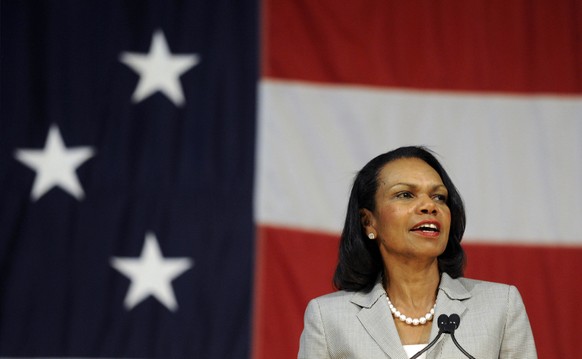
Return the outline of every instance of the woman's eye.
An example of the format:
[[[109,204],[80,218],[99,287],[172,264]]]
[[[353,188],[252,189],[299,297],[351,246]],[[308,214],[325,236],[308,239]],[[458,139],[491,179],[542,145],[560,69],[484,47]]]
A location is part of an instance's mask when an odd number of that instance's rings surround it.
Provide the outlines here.
[[[447,196],[442,194],[436,194],[434,197],[435,200],[442,202],[446,202],[447,200]]]
[[[401,192],[396,194],[396,198],[411,198],[413,197],[411,193],[409,192]]]

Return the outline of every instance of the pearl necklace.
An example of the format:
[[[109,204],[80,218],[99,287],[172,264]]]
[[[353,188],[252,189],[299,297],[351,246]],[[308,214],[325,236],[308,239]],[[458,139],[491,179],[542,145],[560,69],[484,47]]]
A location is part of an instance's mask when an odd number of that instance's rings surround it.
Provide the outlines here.
[[[407,324],[416,326],[420,324],[420,325],[424,325],[429,321],[431,321],[434,315],[436,304],[436,302],[428,313],[423,316],[419,318],[414,318],[408,317],[401,313],[391,302],[387,294],[386,295],[387,300],[391,311],[394,317]]]

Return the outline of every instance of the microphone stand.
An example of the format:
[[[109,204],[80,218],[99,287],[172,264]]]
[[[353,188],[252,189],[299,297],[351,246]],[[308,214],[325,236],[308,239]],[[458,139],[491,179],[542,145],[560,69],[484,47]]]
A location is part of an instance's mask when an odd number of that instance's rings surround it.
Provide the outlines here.
[[[438,340],[445,331],[447,325],[448,327],[450,320],[450,319],[447,315],[443,314],[441,315],[440,315],[437,322],[439,330],[439,331],[436,337],[424,348],[411,357],[410,359],[416,359],[422,354],[435,345]]]
[[[437,323],[439,331],[436,337],[424,348],[412,356],[410,359],[416,359],[425,352],[433,346],[434,346],[443,333],[450,334],[453,342],[456,346],[467,358],[472,359],[476,359],[465,351],[460,345],[457,341],[454,335],[454,332],[458,327],[460,323],[460,317],[456,314],[452,314],[450,317],[444,314],[439,316]]]
[[[437,335],[431,343],[430,343],[424,348],[412,356],[410,359],[416,359],[422,354],[432,347],[438,340],[443,333],[442,329],[441,331],[440,329]]]
[[[457,341],[454,335],[455,330],[459,327],[460,323],[460,318],[458,314],[454,313],[450,315],[449,320],[451,329],[450,334],[453,341],[453,342],[456,346],[467,358],[471,359],[475,359],[475,358],[465,351]]]
[[[454,343],[457,347],[466,357],[471,359],[475,359],[475,358],[465,351],[460,345],[457,341],[454,335],[454,331],[452,334],[451,332],[451,337]]]

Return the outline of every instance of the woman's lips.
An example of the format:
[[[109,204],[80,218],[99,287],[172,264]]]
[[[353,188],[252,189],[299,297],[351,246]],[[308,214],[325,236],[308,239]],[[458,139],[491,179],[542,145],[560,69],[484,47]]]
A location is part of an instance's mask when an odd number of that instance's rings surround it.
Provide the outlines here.
[[[418,223],[409,231],[428,237],[438,237],[440,233],[440,223],[437,221],[423,221]]]

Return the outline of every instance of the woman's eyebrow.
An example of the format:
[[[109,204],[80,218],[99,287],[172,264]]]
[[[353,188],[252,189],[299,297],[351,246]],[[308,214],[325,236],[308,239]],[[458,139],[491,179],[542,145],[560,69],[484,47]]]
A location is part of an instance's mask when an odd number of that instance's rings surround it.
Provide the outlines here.
[[[415,184],[403,182],[398,182],[387,188],[393,188],[399,186],[401,186],[414,189],[418,189],[419,186]],[[444,189],[448,191],[445,185],[440,183],[434,185],[430,188],[431,190]],[[387,185],[384,183],[383,181],[384,185]]]

